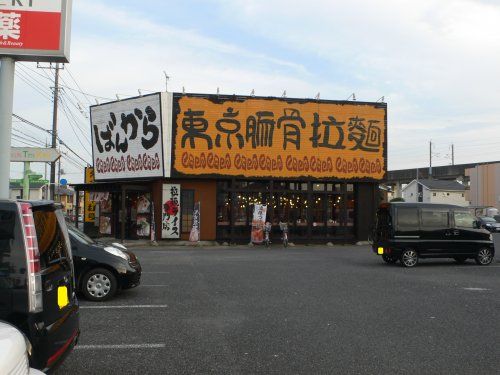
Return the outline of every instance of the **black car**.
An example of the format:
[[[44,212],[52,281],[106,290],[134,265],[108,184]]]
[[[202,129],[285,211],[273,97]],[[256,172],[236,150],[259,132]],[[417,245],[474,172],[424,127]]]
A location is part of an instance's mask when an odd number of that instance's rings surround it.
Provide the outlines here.
[[[29,359],[31,367],[47,372],[57,367],[76,344],[80,333],[79,326],[79,307],[75,292],[74,268],[66,224],[60,206],[50,201],[22,201],[0,200],[0,319],[17,327],[29,339],[32,349]]]
[[[494,253],[494,247],[491,234],[482,228],[474,216],[465,208],[458,206],[439,204],[415,203],[399,203],[386,203],[381,205],[377,213],[377,219],[375,228],[372,234],[372,248],[375,253],[382,256],[383,260],[388,263],[394,263],[399,260],[404,267],[412,267],[417,265],[419,258],[452,258],[461,264],[471,257],[480,265],[488,265],[493,261]]]
[[[479,222],[481,227],[493,233],[500,232],[500,223],[497,222],[494,218],[490,217],[482,216],[484,217],[479,217],[477,218]]]
[[[123,246],[117,243],[109,244],[100,243],[92,239],[84,233],[72,226],[68,226],[75,267],[75,272],[77,283],[77,288],[83,295],[86,299],[94,301],[104,301],[113,297],[118,290],[132,288],[140,285],[141,271],[141,266],[137,258],[133,252],[129,251]]]

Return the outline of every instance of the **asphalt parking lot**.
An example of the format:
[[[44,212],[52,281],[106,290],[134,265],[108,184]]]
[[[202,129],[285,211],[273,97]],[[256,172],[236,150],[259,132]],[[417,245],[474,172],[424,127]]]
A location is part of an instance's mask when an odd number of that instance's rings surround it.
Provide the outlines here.
[[[415,269],[405,269],[397,265],[386,265],[365,246],[309,247],[287,248],[173,248],[135,249],[143,267],[142,285],[102,304],[81,301],[81,337],[79,345],[58,370],[58,374],[295,374],[500,374],[500,264],[497,259],[489,267],[478,267],[472,260],[461,266],[450,260],[423,260]]]

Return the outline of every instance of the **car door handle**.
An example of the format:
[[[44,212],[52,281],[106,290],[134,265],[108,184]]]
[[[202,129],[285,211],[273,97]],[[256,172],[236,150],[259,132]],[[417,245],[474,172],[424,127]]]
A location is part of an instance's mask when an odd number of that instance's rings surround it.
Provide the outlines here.
[[[458,236],[460,234],[459,230],[454,230],[453,233],[453,235]]]
[[[445,236],[450,236],[453,234],[450,232],[445,232]]]

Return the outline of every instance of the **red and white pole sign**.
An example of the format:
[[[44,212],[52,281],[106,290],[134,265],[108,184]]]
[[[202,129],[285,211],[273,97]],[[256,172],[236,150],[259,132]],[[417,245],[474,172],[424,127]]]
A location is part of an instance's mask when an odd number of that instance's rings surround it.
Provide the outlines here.
[[[68,62],[69,58],[71,8],[73,0],[0,0],[0,56],[9,56],[16,60],[58,62]]]

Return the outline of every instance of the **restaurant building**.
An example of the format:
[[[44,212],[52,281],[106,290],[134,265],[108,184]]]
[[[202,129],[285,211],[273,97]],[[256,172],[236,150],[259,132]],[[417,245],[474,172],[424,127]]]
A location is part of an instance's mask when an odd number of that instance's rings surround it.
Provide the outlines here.
[[[188,240],[193,224],[193,214],[199,214],[200,240],[239,243],[249,243],[255,205],[266,205],[266,220],[273,224],[272,237],[279,239],[279,220],[288,221],[290,241],[298,243],[319,242],[353,242],[366,239],[380,200],[378,185],[384,179],[387,168],[387,103],[259,97],[164,93],[158,93],[90,107],[94,166],[86,172],[86,184],[75,185],[76,190],[85,191],[85,231],[94,236],[111,236],[124,239],[153,238],[157,240]]]

